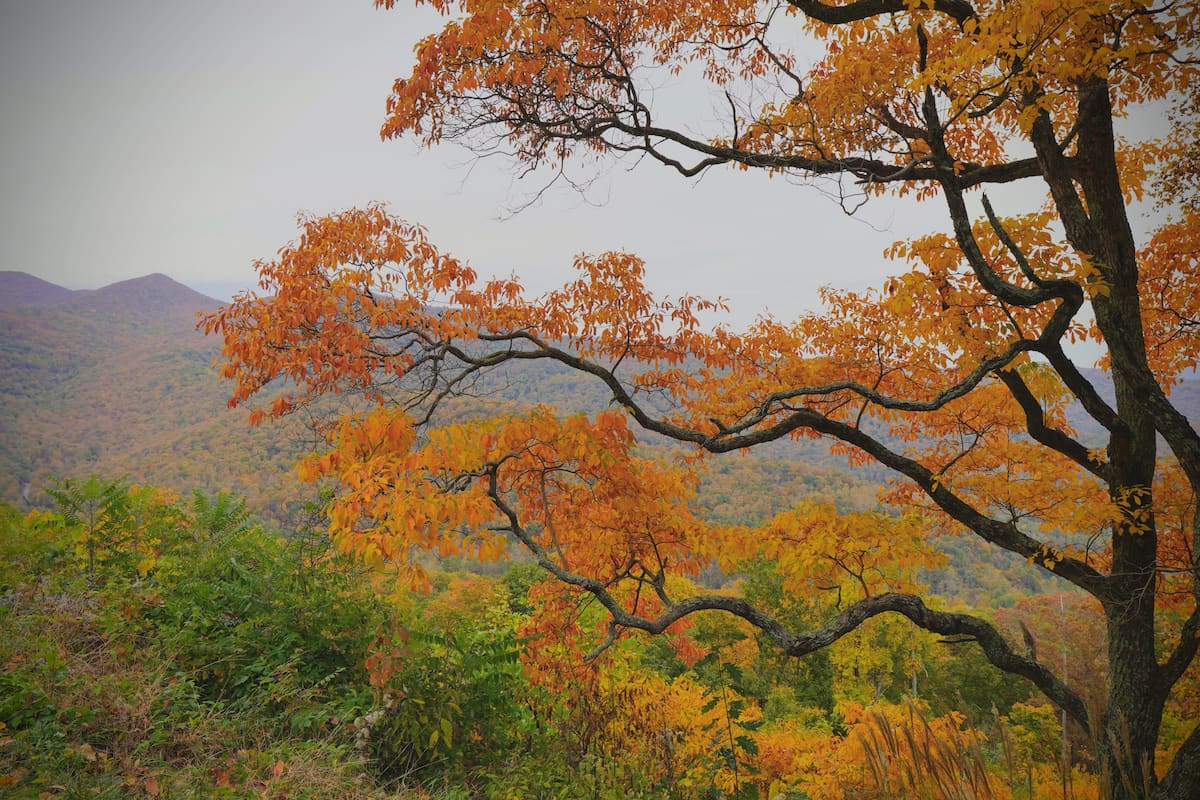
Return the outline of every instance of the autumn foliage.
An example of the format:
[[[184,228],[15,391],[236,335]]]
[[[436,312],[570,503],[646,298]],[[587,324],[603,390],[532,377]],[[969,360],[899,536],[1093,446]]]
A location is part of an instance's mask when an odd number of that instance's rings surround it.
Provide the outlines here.
[[[301,220],[300,239],[258,266],[263,294],[246,293],[202,323],[225,338],[223,373],[255,422],[288,414],[330,394],[345,398],[347,414],[323,428],[330,445],[301,464],[305,478],[335,482],[330,531],[342,548],[391,565],[421,584],[421,552],[496,558],[519,546],[556,579],[564,597],[592,597],[607,613],[587,652],[593,658],[632,630],[675,634],[701,611],[730,613],[787,656],[806,657],[890,613],[951,641],[974,643],[992,667],[1030,682],[1092,738],[1099,782],[1112,797],[1184,798],[1200,781],[1200,733],[1193,727],[1163,750],[1161,722],[1193,682],[1200,627],[1196,492],[1200,484],[1200,433],[1170,400],[1171,387],[1197,363],[1194,167],[1197,56],[1200,17],[1189,4],[1102,0],[1072,3],[863,0],[843,4],[511,2],[432,2],[447,24],[416,46],[416,67],[394,85],[381,133],[505,152],[525,166],[562,169],[633,152],[689,176],[726,165],[810,178],[849,178],[863,197],[889,192],[945,208],[947,232],[896,243],[887,253],[900,272],[876,291],[825,290],[824,309],[784,320],[764,316],[743,331],[702,322],[723,309],[719,299],[655,297],[637,256],[619,251],[578,257],[564,285],[534,297],[514,278],[484,279],[379,205]],[[942,609],[921,598],[921,568],[932,565],[931,531],[1005,549],[1101,605],[1108,669],[1097,709],[1080,686],[981,614]],[[775,442],[812,438],[897,476],[884,495],[890,511],[841,514],[804,498],[760,525],[715,524],[696,512],[698,477],[711,457]],[[612,404],[594,415],[565,415],[543,406],[488,417],[459,405],[496,375],[538,361],[594,378]],[[660,70],[709,86],[727,110],[706,132],[655,113],[652,86]],[[767,561],[778,571],[783,599],[805,606],[800,618],[747,595],[736,581],[708,590],[697,579],[712,564],[731,577]],[[1179,125],[1162,139],[1125,139],[1113,125],[1146,114],[1146,103],[1171,105]],[[1018,181],[1041,197],[1029,207],[1000,213],[979,189]],[[1099,344],[1114,392],[1106,394],[1073,355],[1079,342]],[[1158,202],[1166,220],[1141,242],[1130,226],[1133,202]],[[1067,423],[1069,409],[1079,408],[1102,433],[1087,441]],[[678,445],[665,459],[639,453],[642,435]]]

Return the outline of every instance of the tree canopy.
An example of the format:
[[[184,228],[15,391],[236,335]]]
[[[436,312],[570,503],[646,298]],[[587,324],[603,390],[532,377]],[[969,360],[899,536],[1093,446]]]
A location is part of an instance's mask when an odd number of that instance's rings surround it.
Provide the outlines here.
[[[498,556],[515,540],[568,589],[596,597],[612,620],[601,648],[630,629],[661,633],[705,609],[737,614],[796,657],[824,647],[888,611],[955,641],[975,642],[995,668],[1023,676],[1097,738],[1114,797],[1184,798],[1200,784],[1200,729],[1168,758],[1155,753],[1164,705],[1194,679],[1200,635],[1200,433],[1172,401],[1171,388],[1200,358],[1197,276],[1197,48],[1200,18],[1191,2],[992,0],[721,2],[434,0],[446,25],[417,44],[414,70],[394,83],[381,134],[506,153],[526,168],[576,166],[633,153],[689,176],[727,166],[805,177],[841,176],[868,195],[890,193],[944,208],[947,232],[895,243],[888,253],[903,269],[875,292],[824,291],[825,310],[788,320],[764,317],[743,330],[702,323],[722,302],[698,297],[658,298],[646,289],[643,261],[624,251],[579,256],[563,287],[532,297],[515,278],[486,280],[429,241],[423,229],[376,206],[302,219],[301,238],[258,266],[263,294],[245,293],[202,323],[225,338],[223,376],[234,381],[232,404],[250,404],[252,421],[290,413],[326,394],[354,395],[366,404],[329,427],[330,447],[302,463],[305,477],[334,479],[340,488],[330,510],[332,536],[347,549],[396,562],[419,582],[418,550]],[[1105,612],[1109,671],[1105,708],[1091,713],[1081,693],[1028,648],[1011,644],[983,614],[944,611],[922,599],[917,569],[930,561],[930,529],[1008,550],[1099,600]],[[771,442],[814,437],[895,472],[890,513],[842,514],[797,497],[795,507],[756,527],[712,524],[694,510],[695,476],[706,458]],[[443,413],[508,364],[549,361],[595,378],[613,401],[602,414],[564,416],[545,406],[485,419]],[[821,610],[810,627],[795,628],[731,590],[705,592],[692,579],[714,562],[731,574],[753,558],[773,560],[788,592]],[[654,80],[663,71],[705,82],[719,101],[708,130],[676,123],[655,104]],[[1115,133],[1115,121],[1166,107],[1175,124],[1161,139],[1129,141]],[[994,208],[985,190],[1020,180],[1045,199],[1025,209]],[[1083,340],[1099,344],[1115,392],[1107,396],[1070,348]],[[638,455],[637,429],[684,445],[674,463]],[[1165,221],[1141,242],[1129,223],[1136,203],[1157,203]],[[1066,420],[1074,403],[1103,431],[1102,442],[1084,441]],[[281,383],[269,404],[254,405],[259,392]]]

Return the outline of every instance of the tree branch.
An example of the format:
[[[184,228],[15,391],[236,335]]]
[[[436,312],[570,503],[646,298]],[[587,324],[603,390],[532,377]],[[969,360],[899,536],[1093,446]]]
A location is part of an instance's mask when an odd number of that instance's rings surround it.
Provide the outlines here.
[[[1018,655],[999,632],[985,620],[965,614],[930,610],[918,596],[890,593],[865,599],[852,605],[822,628],[796,636],[794,644],[787,651],[792,655],[803,655],[827,646],[859,626],[869,618],[885,612],[899,613],[921,628],[944,636],[967,637],[977,643],[990,663],[1003,671],[1025,677],[1081,725],[1087,725],[1086,706],[1081,697],[1069,688],[1046,667],[1030,657]]]
[[[1056,558],[1048,565],[1044,563],[1052,548],[1022,532],[1014,523],[995,520],[980,512],[952,491],[921,463],[896,452],[855,426],[836,421],[808,408],[793,409],[772,424],[741,432],[721,431],[711,434],[661,419],[636,401],[619,378],[603,366],[548,344],[525,330],[507,333],[483,334],[481,340],[497,342],[528,341],[535,350],[504,349],[476,357],[451,344],[447,349],[466,363],[493,366],[511,360],[551,359],[575,370],[598,377],[609,390],[615,402],[625,408],[643,429],[677,441],[692,443],[714,453],[730,452],[777,440],[803,428],[833,437],[858,448],[879,462],[914,481],[939,508],[985,540],[1030,560],[1039,559],[1044,568],[1102,599],[1109,597],[1108,579],[1085,562],[1070,557]]]
[[[838,6],[828,5],[817,0],[788,0],[789,4],[813,19],[827,24],[836,25],[867,19],[876,16],[907,12],[913,9],[912,4],[903,0],[861,0]],[[975,11],[971,4],[965,0],[934,0],[926,6],[951,17],[961,24],[975,16]]]
[[[995,520],[981,513],[952,491],[922,464],[895,452],[857,428],[827,418],[815,411],[800,409],[785,422],[793,429],[804,428],[829,435],[858,448],[880,463],[913,480],[940,509],[986,541],[1029,559],[1045,559],[1052,549],[1020,530],[1014,523]],[[1039,561],[1043,567],[1103,600],[1110,596],[1109,579],[1087,563],[1071,557],[1065,557],[1049,565]]]
[[[1032,658],[1017,654],[998,631],[988,622],[966,614],[935,611],[928,608],[920,598],[912,595],[889,593],[866,598],[852,605],[821,628],[798,634],[791,633],[776,619],[740,598],[726,595],[700,595],[667,605],[654,619],[628,613],[601,581],[574,573],[554,561],[550,554],[523,526],[516,511],[501,495],[498,476],[500,461],[486,466],[489,498],[507,521],[507,530],[533,554],[540,566],[560,581],[588,592],[607,610],[612,619],[606,639],[588,656],[593,657],[616,640],[616,626],[658,634],[685,617],[700,611],[719,610],[742,618],[764,632],[792,657],[801,657],[828,646],[859,627],[870,618],[886,612],[899,613],[921,628],[945,636],[969,637],[978,644],[989,661],[999,669],[1026,678],[1082,725],[1087,724],[1087,711],[1083,700],[1045,667]]]
[[[996,370],[996,375],[1003,382],[1025,413],[1027,431],[1034,440],[1062,454],[1100,479],[1107,481],[1111,478],[1109,469],[1103,464],[1092,459],[1087,448],[1060,430],[1046,426],[1044,410],[1018,373],[1010,369]]]

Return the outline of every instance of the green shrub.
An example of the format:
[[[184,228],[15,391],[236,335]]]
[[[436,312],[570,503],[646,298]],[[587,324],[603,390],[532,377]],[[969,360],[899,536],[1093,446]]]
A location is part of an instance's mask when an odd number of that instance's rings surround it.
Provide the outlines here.
[[[322,552],[314,555],[304,542],[273,537],[256,527],[201,540],[160,565],[158,574],[163,602],[147,610],[163,649],[172,654],[179,669],[194,682],[203,701],[297,715],[294,721],[301,727],[314,728],[317,714],[303,711],[309,702],[357,696],[354,687],[367,685],[363,662],[375,631],[383,626],[384,611],[380,602],[362,586],[351,566]]]
[[[33,593],[47,577],[59,571],[61,563],[71,557],[73,542],[71,534],[59,525],[49,524],[52,519],[51,515],[35,512],[25,516],[11,505],[0,503],[0,597],[7,598],[6,607],[19,599],[16,595]]]
[[[530,691],[518,659],[521,643],[517,636],[514,616],[501,606],[487,616],[461,615],[455,627],[408,631],[390,644],[402,658],[401,667],[387,678],[380,707],[365,719],[370,732],[361,736],[380,774],[392,778],[407,777],[427,781],[445,773],[460,778],[510,760],[511,753],[528,749],[533,721],[526,699]]]

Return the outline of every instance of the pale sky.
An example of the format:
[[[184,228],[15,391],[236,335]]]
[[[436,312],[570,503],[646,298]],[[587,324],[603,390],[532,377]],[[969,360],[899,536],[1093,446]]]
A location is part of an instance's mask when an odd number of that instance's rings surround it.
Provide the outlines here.
[[[453,146],[424,151],[411,141],[379,141],[378,132],[391,82],[411,66],[413,42],[440,26],[429,10],[376,11],[369,0],[122,0],[80,3],[76,0],[4,0],[0,8],[0,269],[22,270],[70,288],[89,288],[158,271],[219,298],[254,283],[252,260],[269,256],[296,235],[295,216],[300,209],[320,214],[379,199],[398,215],[425,225],[437,246],[469,261],[482,275],[516,273],[535,291],[568,281],[575,253],[623,249],[646,258],[650,286],[668,295],[688,293],[729,299],[735,324],[766,310],[786,319],[815,306],[817,286],[867,287],[899,269],[879,256],[891,240],[947,225],[940,205],[876,202],[852,219],[820,188],[723,168],[691,181],[653,163],[611,165],[585,201],[571,189],[555,189],[514,217],[505,212],[541,186],[538,182],[514,183],[515,166],[494,158],[471,164],[470,154]],[[709,100],[688,87],[665,83],[658,91],[699,122],[711,116]]]

